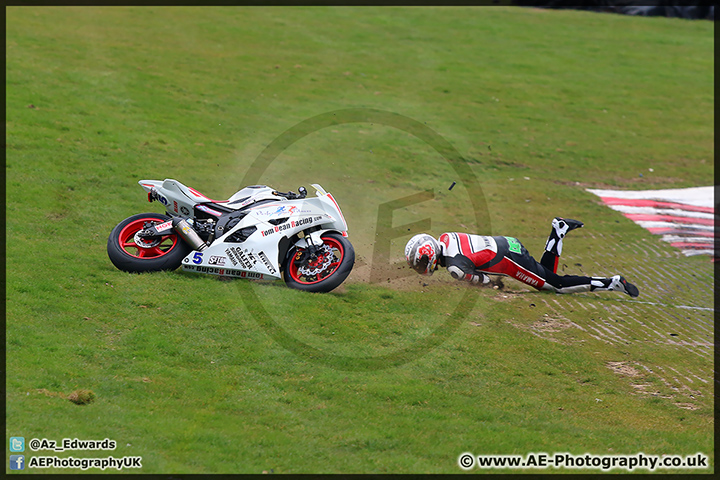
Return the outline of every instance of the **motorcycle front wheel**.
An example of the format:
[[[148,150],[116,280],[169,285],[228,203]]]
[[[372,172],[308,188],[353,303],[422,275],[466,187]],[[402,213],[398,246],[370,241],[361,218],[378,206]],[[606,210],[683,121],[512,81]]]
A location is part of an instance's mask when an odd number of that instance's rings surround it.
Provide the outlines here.
[[[160,236],[150,239],[144,239],[136,237],[136,233],[146,228],[146,225],[157,224],[170,220],[171,216],[153,213],[145,213],[132,216],[122,221],[112,231],[107,242],[107,252],[111,261],[118,269],[132,273],[150,272],[177,269],[181,264],[183,258],[189,254],[192,249],[176,233]]]
[[[290,251],[284,266],[284,278],[287,285],[292,288],[310,292],[328,292],[336,288],[345,280],[352,270],[355,259],[354,249],[349,241],[339,233],[329,232],[321,236],[323,243],[314,259],[309,259],[306,249],[295,247]]]

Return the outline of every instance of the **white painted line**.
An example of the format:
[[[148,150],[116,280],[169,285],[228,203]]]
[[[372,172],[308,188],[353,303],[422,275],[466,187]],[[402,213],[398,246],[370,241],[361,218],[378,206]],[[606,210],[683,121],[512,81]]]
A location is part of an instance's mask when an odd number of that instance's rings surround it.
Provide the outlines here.
[[[659,221],[636,221],[635,223],[642,227],[647,229],[654,228],[674,228],[693,229],[709,231],[714,231],[714,227],[709,225],[689,224],[679,224],[671,222]]]
[[[714,255],[714,250],[712,249],[707,250],[703,249],[697,249],[693,250],[681,250],[682,253],[687,256],[702,255]]]
[[[714,219],[715,215],[710,213],[696,212],[677,209],[658,208],[650,207],[642,207],[618,205],[607,205],[611,208],[622,213],[635,214],[645,214],[664,215],[686,217],[697,218]]]
[[[586,189],[591,192],[601,197],[608,197],[632,199],[643,199],[674,202],[698,206],[713,207],[714,189],[713,185],[704,187],[696,187],[680,189],[651,190],[637,191],[608,190],[594,189]]]
[[[686,256],[709,255],[715,259],[714,242],[715,214],[714,195],[714,186],[678,189],[633,191],[590,189],[586,190],[600,197],[605,204],[612,209],[621,213],[640,226],[657,235],[663,235],[662,240],[679,249]]]
[[[709,237],[693,236],[688,236],[668,235],[666,234],[661,237],[663,241],[668,242],[674,242],[697,243],[708,243],[710,247],[714,242],[714,238]]]
[[[616,300],[623,303],[632,303],[645,304],[666,307],[678,308],[694,310],[710,311],[714,312],[715,310],[714,308],[679,305],[672,305],[655,302],[636,301],[622,300]]]

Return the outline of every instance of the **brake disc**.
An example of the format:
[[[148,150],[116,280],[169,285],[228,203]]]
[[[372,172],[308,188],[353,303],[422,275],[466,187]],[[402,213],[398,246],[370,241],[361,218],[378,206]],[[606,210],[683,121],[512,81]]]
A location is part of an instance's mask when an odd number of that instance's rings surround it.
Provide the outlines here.
[[[142,248],[153,248],[161,243],[161,237],[148,238],[142,237],[139,234],[143,231],[138,231],[134,236],[134,241],[137,247]]]
[[[323,244],[322,247],[318,247],[319,253],[318,265],[305,265],[298,268],[299,273],[307,276],[316,275],[322,272],[331,264],[334,257],[333,253],[332,248],[327,245]]]

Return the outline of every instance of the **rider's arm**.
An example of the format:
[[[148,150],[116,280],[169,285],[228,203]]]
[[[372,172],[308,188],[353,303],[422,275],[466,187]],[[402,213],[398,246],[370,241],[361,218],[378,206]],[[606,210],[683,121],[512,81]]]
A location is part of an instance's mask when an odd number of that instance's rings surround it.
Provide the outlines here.
[[[445,264],[448,271],[453,278],[457,280],[462,280],[476,284],[487,284],[491,281],[488,276],[481,272],[476,270],[475,266],[471,260],[463,255],[457,255],[453,257],[445,257]]]

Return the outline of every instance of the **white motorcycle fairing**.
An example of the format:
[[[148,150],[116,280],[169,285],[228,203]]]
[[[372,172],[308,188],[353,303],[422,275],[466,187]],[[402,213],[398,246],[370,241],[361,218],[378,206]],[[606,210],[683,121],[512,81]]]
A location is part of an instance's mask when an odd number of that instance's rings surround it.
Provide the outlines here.
[[[209,218],[215,220],[217,236],[208,247],[192,251],[181,261],[184,270],[202,273],[252,279],[282,279],[282,266],[290,247],[308,248],[311,244],[322,245],[321,235],[327,232],[338,232],[347,238],[347,225],[336,200],[319,185],[312,185],[316,190],[316,197],[290,200],[278,195],[272,188],[262,185],[246,187],[236,193],[226,201],[215,201],[175,180],[167,179],[163,181],[143,180],[138,182],[148,193],[149,201],[157,200],[165,206],[168,213],[190,218],[193,212],[201,211]],[[233,218],[241,219],[231,227],[224,230]],[[296,236],[301,237],[293,243],[289,240]],[[302,233],[309,229],[313,231],[307,236]]]
[[[214,204],[225,209],[238,210],[261,200],[268,200],[281,201],[286,199],[273,194],[273,189],[263,185],[259,185],[246,187],[237,192],[226,201],[220,201],[212,200],[196,190],[186,186],[174,179],[165,179],[164,181],[150,180],[142,180],[138,182],[149,195],[149,201],[156,200],[163,204],[169,213],[173,212],[178,215],[189,216],[196,206],[207,203]],[[212,205],[207,208],[212,210]],[[219,217],[222,212],[217,212]]]

